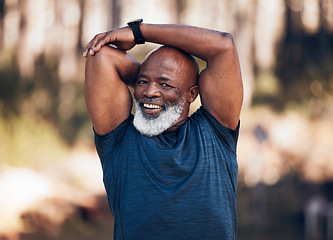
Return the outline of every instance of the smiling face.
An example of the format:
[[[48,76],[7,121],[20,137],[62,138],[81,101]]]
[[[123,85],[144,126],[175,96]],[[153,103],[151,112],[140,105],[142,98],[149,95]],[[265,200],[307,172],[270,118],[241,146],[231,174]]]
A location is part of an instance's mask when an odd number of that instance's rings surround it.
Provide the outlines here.
[[[173,129],[173,126],[187,119],[190,103],[193,102],[197,94],[192,93],[197,92],[197,88],[196,84],[198,72],[196,63],[193,59],[176,49],[168,47],[162,47],[149,55],[142,65],[135,87],[134,91],[136,110],[136,114],[134,120],[134,124],[140,132],[145,133],[145,129],[159,128],[159,130],[153,130],[154,134],[145,134],[148,135],[157,135],[168,129]]]

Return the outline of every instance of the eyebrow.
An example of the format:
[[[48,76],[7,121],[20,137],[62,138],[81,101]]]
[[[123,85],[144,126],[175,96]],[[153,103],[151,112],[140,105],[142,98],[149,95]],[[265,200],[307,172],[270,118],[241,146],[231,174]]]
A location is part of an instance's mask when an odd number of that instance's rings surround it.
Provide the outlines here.
[[[169,82],[172,80],[170,78],[164,77],[159,77],[158,79],[163,81],[167,81]]]
[[[170,78],[164,77],[159,77],[158,80],[170,82],[172,80]],[[150,78],[146,75],[144,74],[139,74],[138,77],[139,78],[148,78],[146,79]]]
[[[143,78],[148,78],[148,76],[144,74],[140,74],[139,73],[138,78],[142,77]]]

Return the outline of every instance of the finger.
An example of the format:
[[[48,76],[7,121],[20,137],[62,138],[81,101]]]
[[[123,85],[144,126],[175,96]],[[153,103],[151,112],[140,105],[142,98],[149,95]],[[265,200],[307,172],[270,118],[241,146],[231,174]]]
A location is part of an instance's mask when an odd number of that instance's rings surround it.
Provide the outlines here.
[[[87,58],[85,57],[87,57],[92,45],[92,43],[94,39],[92,39],[86,46],[83,52],[83,57]]]
[[[88,54],[88,52],[90,48],[90,41],[86,46],[83,52],[83,57],[85,57],[86,58]]]
[[[93,51],[98,52],[103,46],[107,44],[107,41],[104,39],[103,39],[99,41],[93,49]]]
[[[96,53],[92,50],[95,46],[100,40],[102,38],[106,35],[106,33],[102,33],[100,34],[95,35],[93,39],[88,43],[83,53],[83,57],[85,57],[85,59],[88,55],[93,55]]]
[[[86,48],[83,53],[83,57],[85,58],[89,55],[87,54],[91,55],[94,55],[95,53],[90,47],[86,47]]]
[[[107,34],[108,33],[101,33],[103,34],[99,34],[94,37],[92,44],[91,49],[95,50],[98,45],[101,45],[100,47],[99,48],[103,46],[104,45],[105,45],[105,41],[104,40]],[[100,44],[104,44],[102,45]]]
[[[94,52],[95,51],[98,52],[101,48],[101,47],[105,45],[106,43],[105,39],[104,38],[102,39],[96,44],[94,48],[92,48]]]
[[[88,49],[85,49],[82,56],[85,58],[89,55],[87,54],[94,55],[94,53],[90,48],[86,48]]]
[[[92,57],[95,53],[95,50],[94,52],[91,48],[89,51],[89,53]]]
[[[86,58],[88,54],[88,50],[84,50],[83,54],[81,55],[85,58]]]
[[[109,32],[102,38],[100,40],[95,46],[95,47],[92,49],[96,52],[100,50],[104,45],[115,43],[114,37],[111,31]]]

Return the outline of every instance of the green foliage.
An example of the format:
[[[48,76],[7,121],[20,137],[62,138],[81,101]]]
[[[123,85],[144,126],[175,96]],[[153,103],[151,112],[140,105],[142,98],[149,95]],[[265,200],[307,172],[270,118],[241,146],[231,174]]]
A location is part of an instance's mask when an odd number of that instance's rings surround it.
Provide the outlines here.
[[[23,166],[27,166],[36,167],[40,164],[45,164],[57,162],[61,159],[67,147],[63,142],[57,130],[50,124],[44,120],[32,115],[24,116],[19,118],[14,116],[12,116],[6,119],[0,117],[0,165]]]
[[[324,100],[333,95],[333,47],[332,43],[333,35],[331,31],[321,25],[316,33],[308,33],[297,20],[300,15],[287,7],[286,18],[286,32],[278,47],[276,58],[276,66],[268,72],[263,73],[257,69],[256,76],[257,80],[256,84],[257,90],[254,94],[253,99],[253,104],[265,104],[271,106],[277,110],[282,111],[290,106],[300,108],[309,106],[309,102],[315,101],[320,104],[319,98]],[[275,79],[279,81],[271,81]],[[275,83],[275,91],[273,91]]]
[[[8,123],[13,117],[16,121],[23,120],[28,115],[35,119],[46,122],[54,128],[56,128],[62,140],[66,143],[72,145],[76,143],[78,136],[87,135],[87,131],[81,128],[88,128],[91,130],[89,118],[85,107],[84,96],[84,87],[83,80],[74,79],[66,82],[60,80],[57,73],[58,65],[57,61],[52,59],[46,59],[45,56],[40,56],[37,60],[35,66],[36,70],[34,76],[27,78],[21,78],[14,58],[5,62],[0,70],[0,92],[1,118]]]
[[[92,140],[92,133],[91,124],[85,106],[83,80],[74,79],[70,81],[64,82],[59,79],[57,72],[58,65],[57,60],[47,59],[43,56],[38,57],[35,66],[36,70],[34,76],[27,78],[20,77],[14,53],[9,53],[6,59],[2,58],[0,70],[0,160],[0,164],[7,164],[17,166],[38,164],[42,162],[55,161],[66,151],[67,147],[76,144],[79,138],[87,142]]]

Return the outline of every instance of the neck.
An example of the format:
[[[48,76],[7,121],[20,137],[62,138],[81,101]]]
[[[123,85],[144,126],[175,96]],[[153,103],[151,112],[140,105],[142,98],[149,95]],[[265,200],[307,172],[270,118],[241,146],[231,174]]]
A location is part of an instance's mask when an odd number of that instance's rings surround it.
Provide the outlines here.
[[[187,116],[186,118],[181,120],[177,122],[172,126],[168,129],[166,130],[169,131],[170,131],[178,129],[181,125],[185,123],[187,119]]]

